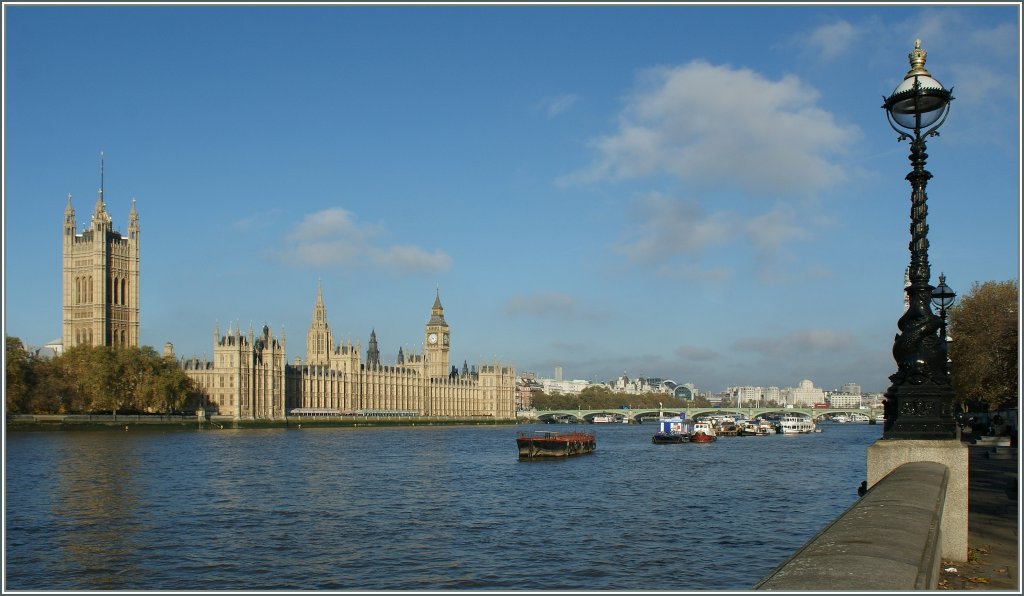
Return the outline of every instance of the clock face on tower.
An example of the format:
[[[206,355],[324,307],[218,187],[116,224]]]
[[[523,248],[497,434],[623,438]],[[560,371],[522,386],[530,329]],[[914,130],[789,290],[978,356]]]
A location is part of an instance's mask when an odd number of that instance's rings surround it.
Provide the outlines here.
[[[449,343],[449,336],[446,332],[443,336],[443,343],[444,345],[448,345]]]
[[[430,333],[428,337],[428,342],[431,344],[436,344],[437,340],[437,334],[435,333]]]

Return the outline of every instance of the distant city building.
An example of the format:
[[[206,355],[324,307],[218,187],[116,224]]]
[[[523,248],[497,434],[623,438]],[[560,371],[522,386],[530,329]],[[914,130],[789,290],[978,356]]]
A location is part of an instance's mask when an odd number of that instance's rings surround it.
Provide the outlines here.
[[[763,388],[759,387],[746,386],[730,388],[729,391],[736,407],[754,407],[762,402],[764,393]]]
[[[883,408],[885,397],[883,393],[868,393],[862,395],[862,404],[870,408],[879,409]]]
[[[698,396],[698,391],[695,385],[691,383],[685,383],[680,385],[676,385],[672,392],[674,397],[678,399],[691,400]]]
[[[127,237],[113,229],[112,220],[106,209],[103,191],[103,163],[101,154],[101,182],[89,229],[78,233],[71,194],[68,195],[64,216],[63,236],[62,348],[66,349],[80,345],[99,346],[139,346],[139,273],[140,269],[139,234],[139,220],[134,198],[128,218]]]
[[[554,380],[560,383],[563,379],[563,370],[561,366],[556,366],[554,369]]]
[[[631,379],[625,373],[617,379],[604,384],[614,392],[641,395],[639,394],[653,393],[674,394],[677,384],[673,381],[656,377]]]
[[[859,395],[862,393],[861,386],[855,383],[845,383],[839,388],[839,392],[841,393]]]
[[[814,387],[812,381],[808,380],[802,380],[796,388],[787,388],[781,392],[784,398],[785,403],[797,407],[809,407],[814,404],[825,403],[825,395],[822,389]]]
[[[658,393],[670,395],[682,399],[692,399],[698,395],[697,389],[692,383],[688,383],[680,385],[669,379],[664,379],[657,377],[631,379],[624,374],[615,380],[603,383],[580,379],[573,380],[553,379],[545,379],[537,378],[529,373],[541,391],[548,394],[576,395],[589,387],[604,387],[613,392],[639,395],[651,393]],[[528,385],[521,376],[517,381],[517,390],[525,396]],[[562,367],[555,367],[556,375],[562,372]],[[531,387],[530,391],[536,391],[537,387]]]
[[[540,379],[543,392],[547,394],[554,394],[577,395],[588,387],[596,384],[586,380],[569,380],[571,381],[548,379]]]
[[[516,380],[515,385],[515,405],[517,411],[524,410],[528,410],[533,408],[532,397],[533,393],[542,391],[543,387],[537,380],[535,373],[529,372],[522,372]]]
[[[857,408],[861,407],[861,395],[859,394],[834,392],[828,396],[827,403],[833,408],[842,408],[846,409]]]

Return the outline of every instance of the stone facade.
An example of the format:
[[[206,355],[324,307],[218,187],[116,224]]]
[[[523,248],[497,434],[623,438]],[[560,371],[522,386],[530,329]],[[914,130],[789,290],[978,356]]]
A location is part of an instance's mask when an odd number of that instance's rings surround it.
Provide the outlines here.
[[[286,414],[286,373],[285,340],[283,332],[279,339],[273,336],[268,326],[264,326],[259,335],[255,335],[251,326],[247,334],[243,335],[238,327],[229,327],[227,335],[220,336],[219,327],[215,326],[213,360],[190,358],[181,362],[182,367],[202,396],[204,410],[212,414],[229,415],[238,419],[283,419]]]
[[[80,233],[76,231],[75,213],[69,193],[64,218],[63,243],[62,349],[68,349],[79,345],[139,347],[139,221],[134,199],[129,214],[127,236],[123,236],[113,229],[111,217],[106,210],[101,184],[89,227]]]
[[[380,363],[375,330],[371,335],[364,362],[360,342],[335,344],[324,305],[322,289],[318,287],[311,325],[307,333],[305,360],[286,365],[284,332],[276,339],[266,325],[258,336],[251,329],[244,336],[238,328],[229,328],[227,335],[221,336],[217,328],[214,332],[214,356],[212,361],[190,358],[181,362],[182,368],[201,390],[207,412],[243,419],[281,419],[296,409],[313,409],[349,414],[365,413],[459,418],[470,417],[489,417],[493,419],[515,419],[515,370],[496,363],[470,368],[464,363],[461,372],[449,365],[451,337],[439,296],[435,300],[424,333],[424,354],[405,353],[400,349],[394,366]]]

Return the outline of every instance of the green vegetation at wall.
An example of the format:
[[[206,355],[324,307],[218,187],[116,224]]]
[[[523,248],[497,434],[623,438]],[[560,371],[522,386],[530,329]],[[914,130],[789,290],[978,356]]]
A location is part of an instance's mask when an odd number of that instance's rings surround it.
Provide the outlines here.
[[[710,407],[710,403],[706,398],[698,397],[692,400],[683,400],[667,394],[661,393],[632,394],[615,392],[607,387],[599,386],[592,386],[581,391],[579,395],[557,394],[548,394],[541,392],[536,392],[531,395],[532,404],[537,410],[592,409],[618,409],[624,405],[634,409],[658,408],[660,403],[665,409],[693,407]]]
[[[6,376],[5,395],[7,412],[13,414],[83,414],[107,412],[169,413],[187,407],[192,386],[191,382],[173,359],[162,358],[152,347],[122,348],[78,346],[52,358],[41,358],[29,353],[19,338],[7,336],[6,341]]]

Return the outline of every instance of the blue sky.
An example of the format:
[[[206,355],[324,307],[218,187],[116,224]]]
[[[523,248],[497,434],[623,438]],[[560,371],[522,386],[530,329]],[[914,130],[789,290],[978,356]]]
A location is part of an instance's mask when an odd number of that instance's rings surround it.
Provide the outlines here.
[[[940,271],[961,295],[975,282],[1018,279],[1020,258],[1020,14],[1018,5],[616,6],[4,6],[4,332],[38,346],[61,335],[61,225],[68,192],[82,226],[88,221],[100,182],[99,153],[105,153],[105,199],[116,229],[125,232],[132,198],[136,198],[141,230],[141,339],[159,350],[169,340],[179,355],[211,355],[214,323],[285,329],[289,360],[303,356],[319,279],[334,337],[365,343],[375,329],[384,362],[422,347],[424,329],[438,288],[452,330],[452,362],[503,362],[548,378],[559,365],[567,378],[663,377],[715,392],[734,385],[794,386],[805,378],[829,390],[849,381],[882,392],[896,368],[891,353],[909,253],[908,145],[890,129],[880,105],[908,70],[907,56],[918,36],[928,54],[927,69],[956,96],[948,121],[928,145],[930,256],[934,285]]]

